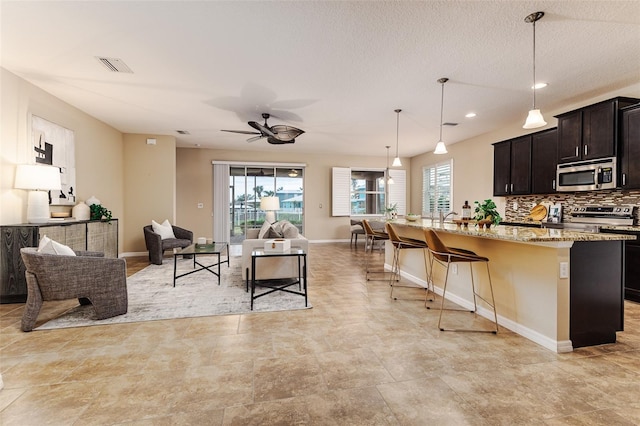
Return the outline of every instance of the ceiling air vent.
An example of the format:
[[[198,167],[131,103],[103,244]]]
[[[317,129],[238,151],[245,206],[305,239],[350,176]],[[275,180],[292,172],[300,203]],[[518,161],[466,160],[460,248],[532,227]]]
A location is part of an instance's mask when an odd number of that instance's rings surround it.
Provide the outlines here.
[[[441,124],[444,126],[456,126],[460,123],[445,122]]]
[[[177,133],[183,135],[188,135],[190,134],[189,131],[183,130],[176,130]]]
[[[134,72],[120,59],[114,58],[96,57],[97,60],[106,68],[111,72],[130,73]]]

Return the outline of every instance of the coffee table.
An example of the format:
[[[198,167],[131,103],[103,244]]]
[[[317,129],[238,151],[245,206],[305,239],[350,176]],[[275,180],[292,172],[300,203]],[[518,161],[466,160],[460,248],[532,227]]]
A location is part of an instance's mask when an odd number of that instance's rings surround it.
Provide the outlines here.
[[[305,300],[305,307],[308,306],[307,301],[307,255],[305,251],[298,247],[293,247],[283,252],[272,252],[261,249],[253,249],[251,256],[251,310],[253,310],[254,300],[265,295],[278,291],[304,296]],[[256,280],[256,260],[274,257],[297,257],[298,267],[298,276],[296,277],[281,279],[266,279]],[[256,286],[267,288],[270,290],[258,294],[255,292]],[[295,291],[288,288],[294,285],[298,285],[300,291]]]
[[[220,264],[226,263],[229,268],[229,244],[226,242],[214,242],[210,244],[192,244],[184,248],[174,250],[174,273],[173,286],[175,287],[177,279],[203,270],[207,270],[218,277],[218,285],[220,285]],[[191,255],[193,258],[193,266],[194,270],[178,275],[177,274],[177,257],[185,255]],[[217,255],[217,262],[210,265],[205,265],[197,261],[197,257],[203,255]],[[221,260],[221,253],[226,252],[226,260]],[[212,268],[217,266],[217,272]]]

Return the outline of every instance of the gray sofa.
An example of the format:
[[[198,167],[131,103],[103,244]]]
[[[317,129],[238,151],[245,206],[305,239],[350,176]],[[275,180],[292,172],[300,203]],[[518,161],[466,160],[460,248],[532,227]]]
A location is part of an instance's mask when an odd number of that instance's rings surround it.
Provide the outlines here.
[[[114,258],[104,258],[102,253],[76,251],[77,256],[71,256],[39,253],[36,248],[21,248],[21,256],[26,268],[25,274],[28,292],[27,300],[23,314],[21,327],[23,331],[31,331],[34,327],[41,308],[44,301],[73,299],[77,298],[81,304],[91,303],[95,310],[95,319],[104,319],[127,313],[128,301],[126,281],[126,263],[124,259]]]

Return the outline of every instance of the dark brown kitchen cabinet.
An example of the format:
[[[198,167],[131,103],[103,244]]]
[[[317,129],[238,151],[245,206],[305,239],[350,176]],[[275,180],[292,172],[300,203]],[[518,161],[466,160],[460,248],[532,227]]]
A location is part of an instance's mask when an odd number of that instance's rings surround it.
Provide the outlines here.
[[[556,116],[558,120],[558,163],[564,163],[616,156],[619,133],[619,113],[620,109],[638,102],[638,99],[622,97],[619,97],[601,102]]]
[[[531,194],[547,194],[554,193],[556,189],[557,149],[557,129],[555,128],[539,132],[531,135],[532,154],[531,161]]]
[[[621,173],[620,186],[625,189],[636,189],[640,188],[640,104],[635,105],[622,110],[621,119],[622,123],[621,138],[620,167]]]
[[[525,136],[494,144],[494,185],[493,196],[518,195],[530,194],[531,189],[531,135]]]

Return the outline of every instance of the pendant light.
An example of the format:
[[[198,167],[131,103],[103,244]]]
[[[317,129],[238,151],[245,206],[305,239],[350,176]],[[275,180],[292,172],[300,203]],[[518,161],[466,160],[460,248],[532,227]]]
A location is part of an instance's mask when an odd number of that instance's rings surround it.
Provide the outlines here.
[[[394,182],[392,178],[389,173],[389,150],[390,146],[386,146],[387,154],[386,170],[387,182],[388,185],[394,184]]]
[[[441,104],[440,127],[440,137],[433,154],[444,154],[448,153],[448,152],[444,143],[442,140],[443,115],[444,95],[444,85],[448,80],[448,78],[441,78],[436,81],[442,85],[441,96]]]
[[[399,155],[399,113],[403,110],[399,109],[397,109],[393,111],[395,111],[397,115],[397,128],[396,149],[396,156],[393,161],[392,166],[393,167],[401,167],[402,165]]]
[[[540,20],[544,16],[544,12],[539,11],[529,15],[524,19],[526,23],[533,23],[533,87],[534,85],[533,94],[533,108],[529,112],[523,128],[530,129],[541,127],[547,124],[542,115],[539,109],[536,108],[536,91],[535,87],[536,83],[535,64],[535,43],[536,39],[535,34],[536,21]]]

